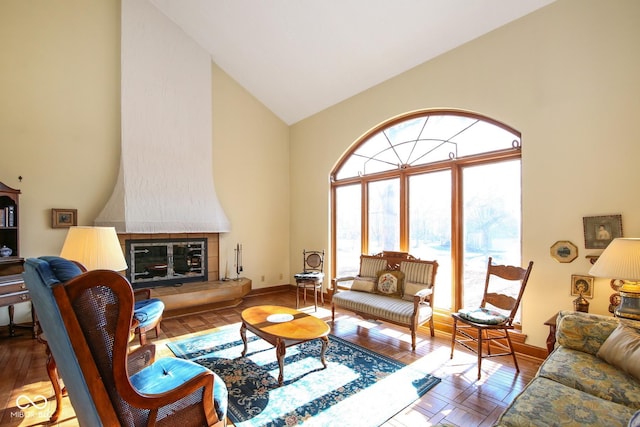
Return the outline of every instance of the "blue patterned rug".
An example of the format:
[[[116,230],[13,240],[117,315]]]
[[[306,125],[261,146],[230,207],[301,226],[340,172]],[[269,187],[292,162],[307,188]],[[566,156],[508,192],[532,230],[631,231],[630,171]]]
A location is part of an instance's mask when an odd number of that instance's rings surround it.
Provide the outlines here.
[[[274,347],[247,331],[248,351],[246,358],[240,357],[243,347],[238,327],[234,325],[209,334],[169,343],[169,348],[179,357],[195,361],[217,373],[225,382],[229,391],[229,417],[237,427],[286,426],[296,425],[313,426],[379,426],[399,412],[440,382],[439,378],[334,336],[330,335],[326,354],[327,368],[323,369],[320,359],[320,339],[287,348],[284,366],[284,381],[282,387],[278,387],[277,380],[279,370]]]

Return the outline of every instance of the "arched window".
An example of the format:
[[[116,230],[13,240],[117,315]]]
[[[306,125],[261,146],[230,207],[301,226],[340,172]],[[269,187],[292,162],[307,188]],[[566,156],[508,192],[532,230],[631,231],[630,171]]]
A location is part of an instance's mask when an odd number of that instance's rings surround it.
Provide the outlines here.
[[[521,141],[519,131],[492,119],[468,112],[455,110],[430,110],[411,113],[384,123],[364,135],[341,159],[332,173],[332,239],[335,276],[357,275],[360,253],[374,254],[385,250],[406,251],[421,259],[438,261],[439,267],[436,280],[435,307],[438,311],[448,312],[466,306],[478,305],[482,296],[487,257],[491,256],[499,263],[521,265]]]

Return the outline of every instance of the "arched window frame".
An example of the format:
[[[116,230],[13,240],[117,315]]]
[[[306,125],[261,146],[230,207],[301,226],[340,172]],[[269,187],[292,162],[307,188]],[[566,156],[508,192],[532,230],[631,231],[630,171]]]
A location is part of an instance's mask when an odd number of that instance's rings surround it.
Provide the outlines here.
[[[463,167],[486,164],[510,160],[521,160],[521,135],[519,131],[499,121],[474,112],[452,109],[432,109],[411,112],[388,120],[373,128],[358,139],[342,157],[331,172],[331,215],[332,277],[336,277],[337,256],[336,239],[336,189],[343,186],[360,184],[361,190],[361,253],[366,254],[370,253],[368,243],[368,198],[367,189],[369,183],[392,178],[399,178],[400,186],[400,250],[409,252],[408,203],[408,184],[410,176],[443,170],[450,170],[452,183],[451,236],[452,278],[451,276],[452,312],[462,307],[462,287],[463,265],[461,261],[463,240],[461,221],[462,215],[462,197],[461,178]],[[415,165],[399,164],[394,169],[368,174],[361,174],[340,179],[336,178],[341,169],[353,154],[373,136],[400,123],[413,119],[432,115],[448,115],[472,118],[493,125],[513,134],[515,138],[510,147],[461,157],[453,157],[435,162]],[[446,291],[446,283],[438,282],[438,292]],[[449,311],[440,313],[448,315]]]

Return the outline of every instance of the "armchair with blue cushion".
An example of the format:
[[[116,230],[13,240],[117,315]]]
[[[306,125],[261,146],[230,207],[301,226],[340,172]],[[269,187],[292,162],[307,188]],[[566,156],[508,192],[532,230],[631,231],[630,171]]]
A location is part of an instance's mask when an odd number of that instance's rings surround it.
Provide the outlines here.
[[[157,338],[160,333],[160,325],[165,306],[161,300],[156,298],[151,298],[151,289],[139,289],[134,291],[135,300],[134,311],[134,321],[132,325],[133,334],[138,335],[140,344],[144,346],[147,342],[146,334],[149,330],[154,329]],[[84,265],[76,261],[72,261],[75,267],[70,265],[62,272],[61,281],[64,282],[87,271]],[[50,263],[52,268],[55,270],[60,260],[67,261],[62,258],[53,256],[40,257]]]
[[[128,281],[118,273],[107,270],[96,270],[77,275],[77,266],[72,262],[56,257],[28,258],[25,263],[24,279],[51,352],[57,363],[57,369],[64,380],[67,392],[81,426],[121,425],[134,426],[150,425],[215,426],[226,426],[227,390],[223,382],[216,374],[196,363],[171,357],[155,360],[154,345],[144,345],[131,352],[128,346],[134,306],[134,293]]]

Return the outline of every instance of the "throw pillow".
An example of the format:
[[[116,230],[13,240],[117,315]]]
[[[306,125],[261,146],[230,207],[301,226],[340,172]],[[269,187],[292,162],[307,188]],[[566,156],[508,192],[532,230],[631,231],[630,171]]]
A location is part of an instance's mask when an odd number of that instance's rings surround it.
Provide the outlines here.
[[[376,279],[373,277],[363,277],[357,276],[353,281],[350,289],[354,291],[369,292],[374,292],[376,285]]]
[[[64,283],[73,278],[77,276],[82,274],[82,271],[74,262],[61,257],[55,256],[43,256],[39,258],[49,263],[50,268],[56,277],[60,282]]]
[[[598,351],[596,355],[610,364],[620,369],[629,374],[640,381],[640,365],[637,360],[640,360],[640,334],[639,332],[620,323],[617,327],[605,341]]]
[[[378,277],[376,289],[377,293],[389,296],[397,297],[401,297],[403,292],[403,287],[404,273],[399,271],[387,270],[383,270],[379,272]]]

